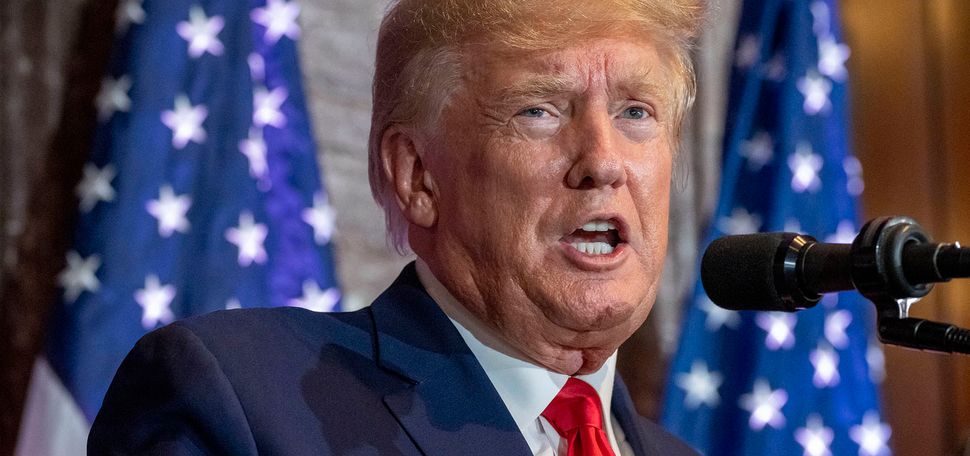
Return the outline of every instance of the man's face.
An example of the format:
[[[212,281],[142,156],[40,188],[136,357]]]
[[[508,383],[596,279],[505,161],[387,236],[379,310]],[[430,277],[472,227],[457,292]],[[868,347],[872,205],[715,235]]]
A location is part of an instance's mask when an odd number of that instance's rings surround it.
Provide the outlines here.
[[[470,50],[462,85],[441,115],[436,136],[430,140],[424,163],[434,182],[435,222],[427,231],[431,252],[419,252],[442,283],[472,312],[531,360],[557,371],[570,374],[594,371],[643,322],[653,304],[666,248],[669,192],[673,154],[673,75],[648,40],[595,39],[564,49],[549,51],[514,51],[484,47]]]

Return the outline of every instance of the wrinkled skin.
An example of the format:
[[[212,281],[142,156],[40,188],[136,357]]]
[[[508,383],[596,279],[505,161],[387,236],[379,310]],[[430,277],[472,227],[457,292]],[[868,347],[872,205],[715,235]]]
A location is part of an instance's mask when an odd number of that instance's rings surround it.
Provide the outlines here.
[[[460,303],[531,362],[570,376],[595,371],[643,322],[654,303],[666,248],[669,195],[674,150],[672,85],[675,79],[656,48],[647,39],[601,39],[587,40],[573,47],[549,51],[521,51],[482,46],[466,64],[463,85],[447,104],[433,133],[397,126],[387,130],[382,146],[385,169],[395,184],[400,205],[410,222],[409,239],[412,247]],[[613,220],[623,241],[611,255],[588,255],[570,245],[570,234],[590,220]]]

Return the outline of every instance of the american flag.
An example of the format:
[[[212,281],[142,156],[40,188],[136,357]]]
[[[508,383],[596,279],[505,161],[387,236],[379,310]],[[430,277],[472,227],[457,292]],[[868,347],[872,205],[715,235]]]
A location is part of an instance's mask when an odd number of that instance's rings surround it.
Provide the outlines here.
[[[223,309],[262,306],[299,306],[318,311],[336,310],[340,302],[330,246],[335,214],[323,189],[297,62],[298,4],[284,0],[120,0],[113,56],[96,100],[99,123],[89,161],[76,191],[81,215],[67,267],[58,277],[64,296],[52,319],[46,356],[54,372],[89,422],[96,415],[113,374],[137,339],[145,333],[180,318]]]
[[[827,296],[817,307],[796,313],[726,311],[715,306],[698,283],[686,313],[680,345],[673,361],[664,404],[662,423],[705,455],[837,455],[888,456],[890,429],[882,418],[877,385],[883,376],[881,346],[873,340],[874,316],[872,305],[853,292]],[[863,190],[861,165],[848,148],[846,62],[851,52],[842,40],[835,0],[744,0],[731,81],[720,197],[710,238],[761,231],[805,232],[826,242],[850,243],[857,232],[857,198]]]

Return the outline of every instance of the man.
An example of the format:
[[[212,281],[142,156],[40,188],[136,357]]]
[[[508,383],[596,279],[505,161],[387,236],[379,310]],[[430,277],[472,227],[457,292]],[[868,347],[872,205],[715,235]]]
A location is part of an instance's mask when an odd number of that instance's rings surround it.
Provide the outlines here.
[[[378,44],[370,154],[371,186],[387,217],[390,236],[399,250],[412,249],[419,257],[371,307],[351,314],[316,314],[297,309],[229,311],[176,323],[144,337],[121,366],[91,432],[90,453],[257,454],[559,454],[694,454],[689,448],[636,414],[628,394],[614,373],[616,348],[643,323],[654,301],[666,247],[668,196],[680,125],[693,97],[693,77],[688,52],[704,12],[697,0],[401,0],[391,7],[382,25]]]

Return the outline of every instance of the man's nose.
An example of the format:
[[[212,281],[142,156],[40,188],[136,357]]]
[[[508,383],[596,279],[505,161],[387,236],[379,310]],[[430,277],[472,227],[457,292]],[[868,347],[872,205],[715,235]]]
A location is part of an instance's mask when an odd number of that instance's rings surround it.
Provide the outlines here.
[[[617,188],[625,184],[626,174],[622,157],[617,148],[622,140],[613,126],[611,117],[605,114],[601,115],[587,115],[578,120],[574,138],[575,157],[566,179],[568,187],[576,189],[590,189],[611,187]]]

